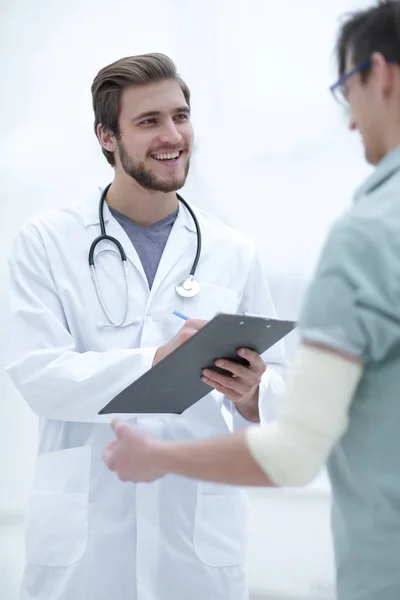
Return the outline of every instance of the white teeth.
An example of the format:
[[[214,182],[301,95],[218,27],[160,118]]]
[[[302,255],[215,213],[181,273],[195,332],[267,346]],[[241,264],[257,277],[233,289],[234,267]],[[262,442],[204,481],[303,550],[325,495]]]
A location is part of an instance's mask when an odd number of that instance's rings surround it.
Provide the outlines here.
[[[173,159],[180,157],[179,156],[179,152],[174,152],[176,153],[162,154],[156,154],[152,156],[158,160]]]

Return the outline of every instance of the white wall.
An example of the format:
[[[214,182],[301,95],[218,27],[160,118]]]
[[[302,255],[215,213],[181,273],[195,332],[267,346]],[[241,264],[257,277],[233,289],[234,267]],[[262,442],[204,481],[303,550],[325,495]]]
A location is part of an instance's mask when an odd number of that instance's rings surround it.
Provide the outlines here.
[[[274,598],[310,600],[334,600],[334,584],[333,551],[331,542],[329,518],[329,495],[326,491],[325,483],[320,480],[306,491],[300,490],[272,490],[268,492],[261,490],[250,491],[252,513],[249,548],[249,576],[252,592],[262,597],[267,593]]]
[[[0,115],[0,179],[2,187],[0,253],[0,299],[5,289],[6,258],[13,237],[24,220],[35,213],[73,201],[76,188],[85,189],[108,181],[112,176],[98,148],[92,132],[90,84],[98,69],[121,56],[157,50],[171,55],[192,90],[194,123],[198,137],[192,172],[185,192],[188,199],[206,208],[256,238],[267,269],[275,302],[281,317],[296,317],[301,299],[329,224],[349,204],[353,189],[367,172],[358,139],[346,132],[346,120],[327,92],[335,76],[331,52],[340,13],[367,4],[361,0],[290,0],[280,3],[269,0],[154,0],[148,3],[123,0],[68,0],[3,0],[0,6]],[[330,595],[333,576],[328,516],[330,491],[323,476],[309,489],[296,496],[288,492],[252,492],[253,519],[250,568],[252,589],[258,592],[268,591],[300,597],[314,594],[319,600]],[[36,421],[2,373],[0,377],[0,515],[7,519],[23,510],[32,471],[36,439]],[[0,527],[0,588],[7,600],[15,600],[22,562],[20,528]],[[290,355],[296,339],[293,335],[287,346]]]

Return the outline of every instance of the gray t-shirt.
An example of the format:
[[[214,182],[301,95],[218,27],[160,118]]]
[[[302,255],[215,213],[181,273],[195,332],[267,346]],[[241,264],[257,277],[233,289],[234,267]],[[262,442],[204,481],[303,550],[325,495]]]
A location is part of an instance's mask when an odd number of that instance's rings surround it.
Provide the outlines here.
[[[163,219],[147,227],[139,225],[128,217],[116,210],[110,207],[111,213],[123,228],[127,234],[135,248],[141,262],[147,278],[150,290],[151,289],[158,267],[163,252],[170,233],[178,213],[178,209],[174,212]]]
[[[300,335],[305,339],[341,350],[360,358],[364,363],[364,371],[349,411],[349,427],[332,452],[328,465],[333,494],[333,509],[332,520],[337,572],[338,598],[342,600],[400,600],[400,147],[385,157],[356,195],[355,204],[333,227],[326,243],[313,281],[309,289],[298,324]]]

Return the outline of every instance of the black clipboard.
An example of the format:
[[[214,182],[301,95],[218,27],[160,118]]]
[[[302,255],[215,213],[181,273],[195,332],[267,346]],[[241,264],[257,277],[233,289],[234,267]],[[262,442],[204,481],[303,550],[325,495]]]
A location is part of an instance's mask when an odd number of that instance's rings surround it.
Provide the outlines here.
[[[262,354],[293,330],[295,326],[294,322],[256,316],[228,314],[218,314],[203,327],[200,331],[122,391],[100,410],[98,414],[123,413],[145,413],[180,414],[210,392],[212,388],[201,380],[203,368],[211,368],[221,371],[214,364],[218,358],[224,358],[246,365],[247,361],[236,353],[239,348],[248,348]],[[225,374],[231,374],[225,370]]]

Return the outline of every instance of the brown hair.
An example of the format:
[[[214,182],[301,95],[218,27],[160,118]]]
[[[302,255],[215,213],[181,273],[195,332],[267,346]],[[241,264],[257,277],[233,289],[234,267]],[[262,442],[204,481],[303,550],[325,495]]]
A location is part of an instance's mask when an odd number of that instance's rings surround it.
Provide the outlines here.
[[[341,77],[345,72],[347,58],[350,53],[355,66],[365,64],[365,68],[361,69],[360,74],[363,81],[367,80],[370,73],[370,65],[368,61],[374,52],[380,52],[386,59],[400,64],[400,3],[396,0],[381,0],[378,4],[366,9],[347,15],[340,29],[336,47],[338,73]]]
[[[127,88],[133,85],[142,85],[162,80],[174,79],[179,83],[187,103],[190,107],[190,90],[177,73],[176,67],[173,61],[164,54],[156,53],[147,54],[123,58],[101,69],[94,79],[91,88],[93,108],[95,117],[94,129],[97,136],[97,126],[101,123],[104,130],[108,130],[118,137],[120,133],[119,126],[120,103],[122,92]],[[115,160],[112,152],[102,148],[102,151],[110,165],[115,166]]]

